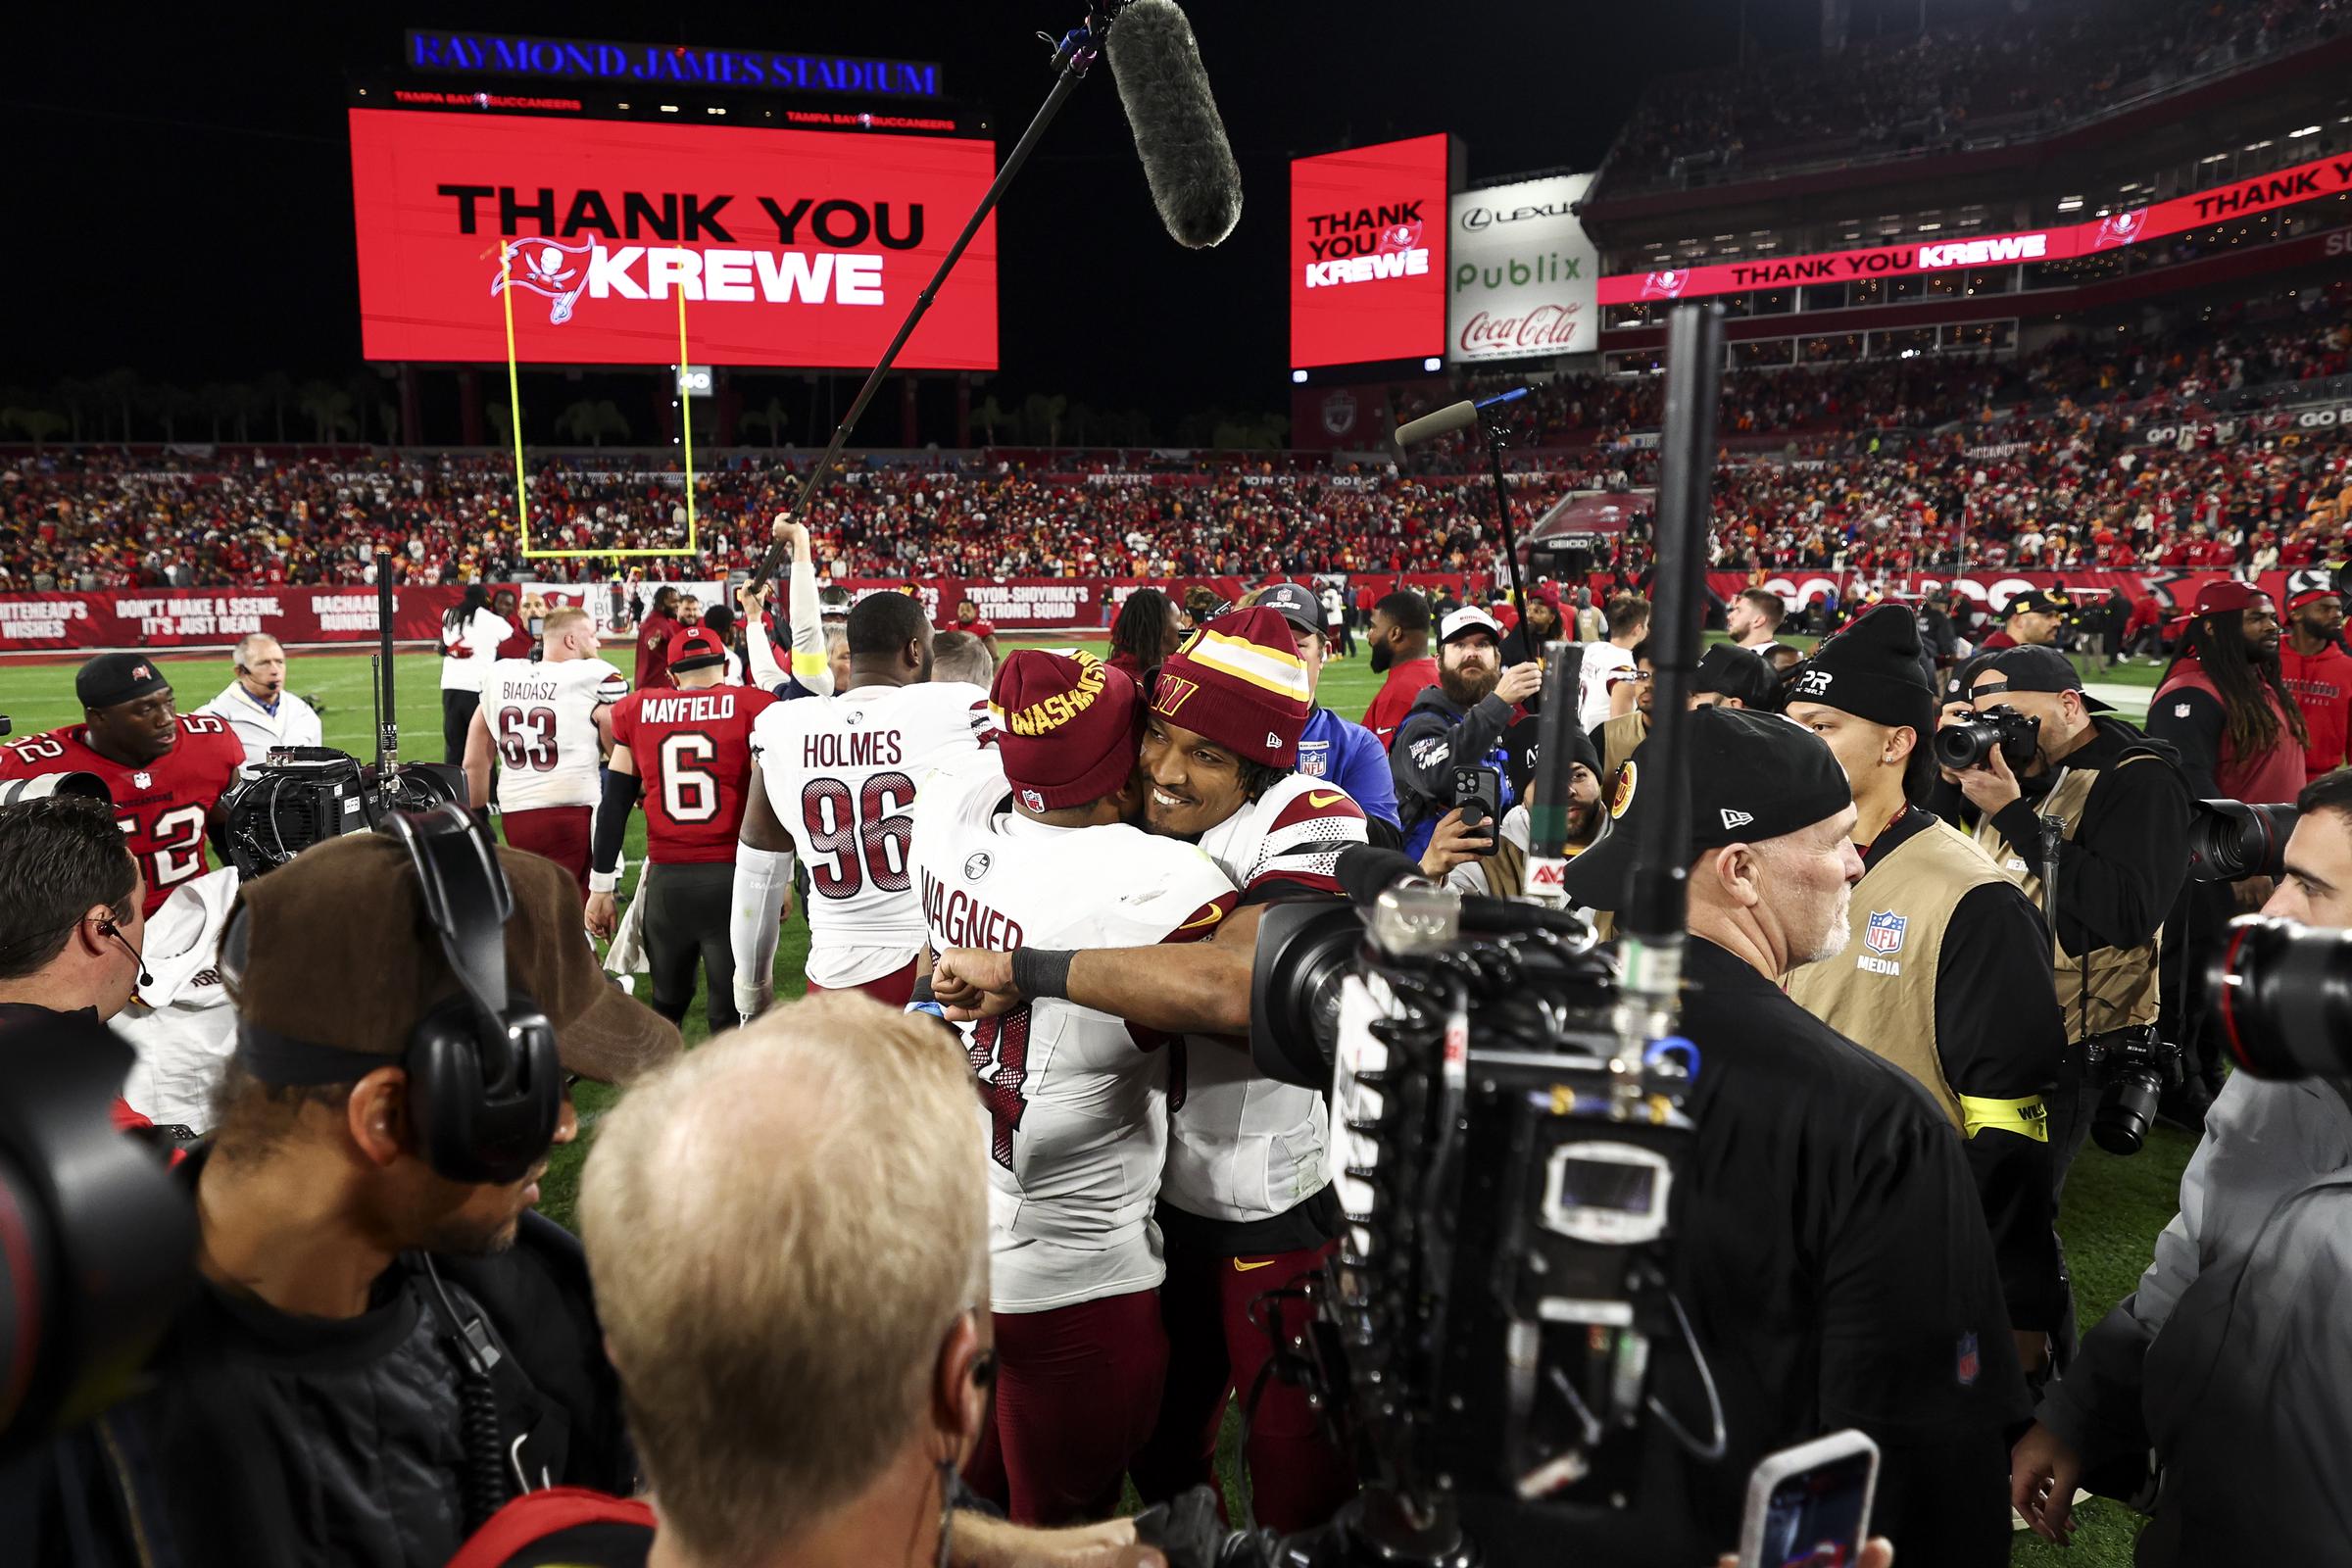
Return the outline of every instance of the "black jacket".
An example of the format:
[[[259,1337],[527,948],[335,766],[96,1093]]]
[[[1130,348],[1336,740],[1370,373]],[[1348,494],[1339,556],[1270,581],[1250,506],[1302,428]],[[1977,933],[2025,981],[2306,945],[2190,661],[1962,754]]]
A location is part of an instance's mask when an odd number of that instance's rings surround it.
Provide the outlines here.
[[[95,1420],[0,1471],[0,1531],[10,1563],[110,1568],[117,1564],[333,1564],[362,1568],[440,1568],[464,1538],[463,1478],[468,1456],[460,1413],[463,1373],[420,1258],[405,1255],[378,1281],[368,1311],[347,1322],[293,1316],[207,1283],[141,1373],[141,1389]],[[523,1214],[514,1247],[492,1256],[432,1259],[461,1319],[481,1317],[502,1356],[492,1377],[506,1483],[521,1468],[533,1485],[573,1485],[628,1495],[639,1481],[614,1376],[604,1357],[583,1253],[571,1234],[534,1212]],[[201,1152],[179,1170],[192,1189],[203,1162]]]
[[[1466,710],[1446,696],[1442,686],[1432,685],[1418,695],[1390,744],[1390,760],[1407,851],[1416,855],[1429,838],[1429,825],[1451,808],[1451,773],[1456,765],[1487,765],[1505,772],[1502,736],[1514,717],[1512,707],[1491,693]],[[1503,806],[1510,805],[1506,775]]]

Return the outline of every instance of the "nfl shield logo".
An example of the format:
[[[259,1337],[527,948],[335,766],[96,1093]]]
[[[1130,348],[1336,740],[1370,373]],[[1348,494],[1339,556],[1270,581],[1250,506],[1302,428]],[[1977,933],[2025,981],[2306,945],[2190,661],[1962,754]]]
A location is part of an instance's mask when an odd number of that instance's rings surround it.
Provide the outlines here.
[[[1868,917],[1865,934],[1865,946],[1871,953],[1883,956],[1890,956],[1900,952],[1904,944],[1907,927],[1907,917],[1897,913],[1873,911]]]
[[[152,776],[149,772],[143,770],[132,773],[132,783],[135,788],[144,789],[151,787],[153,781]]]
[[[1960,1335],[1955,1367],[1956,1379],[1961,1387],[1972,1387],[1977,1379],[1981,1368],[1981,1360],[1977,1336],[1971,1332]]]

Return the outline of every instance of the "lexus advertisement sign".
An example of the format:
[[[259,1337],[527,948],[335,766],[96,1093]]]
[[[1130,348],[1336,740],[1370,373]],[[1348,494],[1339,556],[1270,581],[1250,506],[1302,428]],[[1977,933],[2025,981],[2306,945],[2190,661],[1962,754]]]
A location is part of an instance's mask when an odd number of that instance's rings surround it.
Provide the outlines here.
[[[1290,224],[1291,366],[1297,368],[1438,356],[1443,354],[1447,245],[1446,203],[1449,140],[1440,134],[1292,161]]]
[[[993,142],[966,138],[359,109],[349,115],[364,350],[369,360],[494,362],[513,356],[524,363],[661,365],[679,363],[682,302],[688,364],[855,368],[874,363],[996,172]],[[992,370],[998,366],[995,219],[982,227],[899,360],[907,368]]]
[[[1592,177],[1579,174],[1544,178],[1462,192],[1451,198],[1448,226],[1446,359],[1455,364],[1592,352],[1595,346],[1597,256],[1573,210]]]

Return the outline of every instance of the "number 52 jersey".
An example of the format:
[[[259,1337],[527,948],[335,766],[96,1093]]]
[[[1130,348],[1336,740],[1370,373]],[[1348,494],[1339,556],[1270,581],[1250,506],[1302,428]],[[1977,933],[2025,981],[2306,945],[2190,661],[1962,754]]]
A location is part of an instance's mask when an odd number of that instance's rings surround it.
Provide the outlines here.
[[[177,716],[178,733],[171,751],[142,766],[116,763],[89,747],[84,725],[76,724],[0,744],[0,779],[74,771],[97,774],[110,790],[115,815],[145,883],[144,914],[152,916],[175,888],[208,870],[206,829],[210,812],[244,765],[244,747],[224,721],[213,715],[184,713]]]
[[[913,890],[908,848],[915,792],[931,773],[978,751],[991,730],[985,691],[964,682],[926,682],[907,686],[866,685],[836,695],[779,702],[759,716],[751,734],[759,776],[777,817],[792,835],[809,875],[808,979],[821,987],[844,990],[889,974],[908,964],[924,939],[923,916]]]
[[[977,1132],[989,1145],[992,1306],[1002,1312],[1033,1312],[1153,1288],[1165,1275],[1159,1234],[1151,1216],[1165,1158],[1171,1051],[1112,1014],[1045,998],[960,1029],[978,1081]],[[927,782],[915,811],[914,859],[931,947],[1116,949],[1203,939],[1214,933],[1239,897],[1212,859],[1193,846],[1118,824],[1071,829],[1041,824],[1009,809],[1008,783],[992,754]]]

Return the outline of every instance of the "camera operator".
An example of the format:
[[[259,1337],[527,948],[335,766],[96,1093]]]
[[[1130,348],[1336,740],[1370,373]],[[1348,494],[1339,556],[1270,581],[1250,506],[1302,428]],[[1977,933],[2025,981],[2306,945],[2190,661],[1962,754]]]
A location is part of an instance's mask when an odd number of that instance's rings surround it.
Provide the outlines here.
[[[2107,705],[2085,693],[2072,663],[2052,648],[2029,647],[2002,651],[1976,663],[1969,694],[1974,708],[1947,707],[1946,727],[1985,714],[2014,714],[2021,739],[1988,746],[1977,765],[1941,774],[1974,808],[1976,841],[2037,904],[2042,898],[2044,819],[2061,822],[2054,966],[2068,1047],[2047,1103],[2053,1185],[2061,1192],[2072,1161],[2089,1133],[2094,1093],[2084,1043],[2152,1027],[2158,1020],[2158,935],[2186,875],[2188,794],[2173,752],[2107,713]]]
[[[1544,667],[1534,661],[1503,668],[1499,658],[1500,628],[1485,611],[1468,606],[1446,615],[1441,623],[1438,683],[1421,691],[1396,732],[1389,753],[1406,853],[1416,857],[1426,848],[1438,819],[1451,808],[1453,772],[1459,766],[1502,767],[1503,732],[1513,720],[1514,709],[1539,692]]]
[[[1855,838],[1866,871],[1852,904],[1851,958],[1809,965],[1788,976],[1789,997],[1832,1027],[1918,1079],[1961,1135],[1990,1235],[2021,1360],[2031,1373],[2043,1365],[2047,1338],[2066,1329],[2068,1291],[2054,1233],[2056,1207],[2043,1091],[2055,1081],[2067,1042],[2052,976],[2049,930],[2034,907],[1976,844],[1911,800],[1924,792],[1934,764],[1925,747],[1936,713],[1934,679],[1922,660],[1915,613],[1885,604],[1822,644],[1796,680],[1785,714],[1828,743],[1849,780],[1859,817]]]
[[[2084,1336],[2078,1359],[2050,1389],[2012,1460],[2012,1500],[2039,1536],[2062,1544],[2075,1529],[2071,1501],[2087,1475],[2097,1491],[2125,1497],[2141,1488],[2151,1447],[2162,1472],[2152,1524],[2137,1538],[2141,1568],[2236,1560],[2251,1541],[2275,1561],[2340,1561],[2352,1529],[2342,1465],[2352,1444],[2344,1378],[2352,1355],[2341,1305],[2352,1258],[2342,1191],[2352,1159],[2352,1108],[2342,1079],[2268,1080],[2240,1070],[2230,1077],[2206,1117],[2204,1136],[2181,1177],[2179,1213],[2159,1236],[2140,1286]],[[2337,770],[2304,788],[2278,885],[2262,910],[2323,928],[2352,928],[2352,770]]]
[[[239,1012],[239,1048],[218,1091],[218,1133],[177,1169],[199,1211],[201,1291],[147,1365],[139,1392],[9,1482],[39,1494],[0,1498],[49,1529],[15,1560],[229,1563],[328,1562],[385,1568],[442,1561],[518,1481],[633,1491],[635,1470],[576,1243],[532,1212],[546,1145],[517,1179],[491,1182],[459,1173],[458,1159],[520,1161],[539,1123],[489,1152],[477,1139],[514,1128],[512,1068],[489,1081],[482,1012],[498,1015],[506,1038],[545,1039],[515,1009],[543,1014],[564,1070],[615,1082],[678,1053],[676,1031],[607,982],[579,932],[579,904],[562,870],[533,855],[499,851],[451,808],[416,821],[416,850],[372,832],[317,845],[246,889],[220,956]],[[577,1124],[536,1050],[522,1093],[548,1113],[553,1143],[568,1142]],[[441,880],[450,909],[433,916],[412,854],[442,870],[480,868]],[[483,968],[514,986],[504,1008],[480,990]],[[499,928],[492,866],[503,872],[514,913]]]
[[[286,690],[289,666],[285,652],[275,638],[264,633],[253,633],[240,640],[233,655],[235,679],[217,697],[196,710],[224,719],[242,744],[247,762],[262,762],[271,749],[294,747],[321,747],[324,743],[321,723],[316,711],[302,698]]]
[[[1576,1542],[1592,1561],[1660,1563],[1694,1560],[1737,1535],[1743,1477],[1764,1452],[1848,1425],[1864,1429],[1883,1449],[1874,1522],[1907,1565],[2006,1561],[2005,1429],[2030,1411],[1979,1199],[1949,1120],[1913,1076],[1857,1047],[1785,995],[1780,977],[1845,951],[1851,890],[1864,871],[1849,838],[1858,818],[1845,775],[1827,744],[1780,717],[1718,708],[1691,714],[1688,770],[1693,842],[1680,1031],[1702,1055],[1689,1111],[1698,1128],[1674,1196],[1674,1287],[1714,1375],[1730,1441],[1720,1461],[1702,1465],[1663,1432],[1651,1434],[1642,1493],[1688,1501],[1682,1532],[1660,1528],[1653,1509]],[[1570,901],[1612,912],[1625,906],[1641,816],[1667,793],[1637,754],[1609,834],[1566,867]],[[1660,1401],[1674,1409],[1702,1408],[1706,1394],[1681,1356],[1661,1365]]]
[[[1511,750],[1506,772],[1518,801],[1498,822],[1467,822],[1465,808],[1457,808],[1440,820],[1420,860],[1423,872],[1468,894],[1517,899],[1525,894],[1526,856],[1532,837],[1532,812],[1528,798],[1535,765],[1535,745],[1529,744]],[[1564,853],[1573,858],[1596,840],[1608,820],[1600,803],[1601,771],[1590,738],[1569,729],[1567,743],[1571,760]]]
[[[2150,702],[2147,734],[2175,746],[2194,797],[2262,805],[2290,803],[2307,780],[2303,750],[2309,731],[2282,675],[2279,623],[2269,596],[2245,581],[2211,581],[2200,591],[2175,656]],[[2231,884],[2190,882],[2180,894],[2162,972],[2168,1035],[2181,1044],[2184,1080],[2164,1101],[2166,1114],[2193,1130],[2221,1084],[2221,1051],[2207,1008],[2185,995],[2218,949],[2232,908],[2255,908],[2270,890],[2265,879],[2253,878]]]
[[[0,885],[10,896],[0,903],[0,1036],[57,1014],[83,1013],[101,1022],[112,1018],[130,1003],[139,974],[144,928],[140,872],[106,804],[80,796],[55,795],[0,808]],[[152,1124],[118,1096],[114,1105],[117,1124],[130,1130]]]

